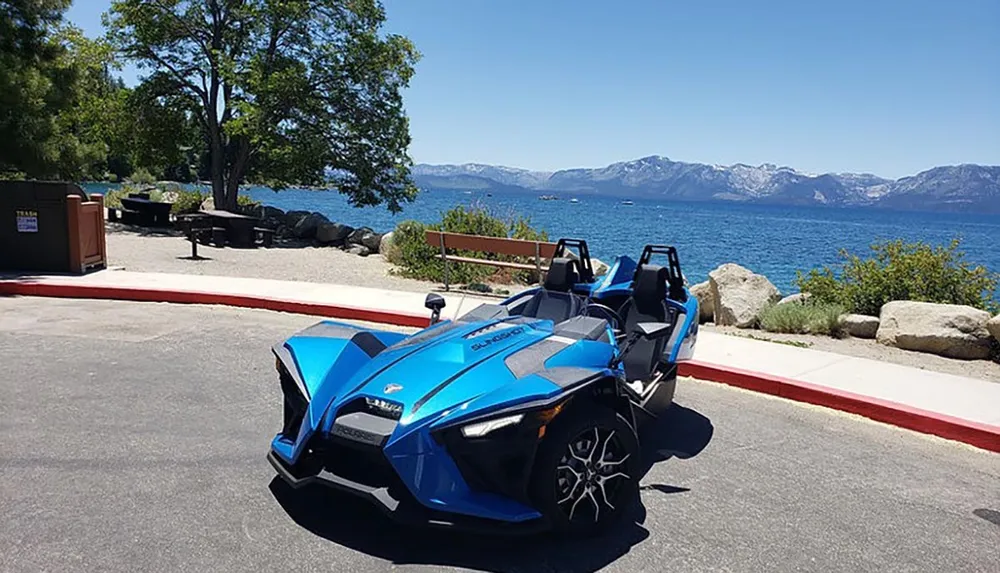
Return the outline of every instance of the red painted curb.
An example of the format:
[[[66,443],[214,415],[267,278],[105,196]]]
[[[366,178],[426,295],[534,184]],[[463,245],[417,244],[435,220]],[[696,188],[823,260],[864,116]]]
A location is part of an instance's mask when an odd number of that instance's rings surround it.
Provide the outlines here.
[[[813,404],[863,416],[880,422],[969,444],[989,451],[1000,452],[1000,427],[975,422],[916,408],[890,401],[848,392],[777,376],[696,361],[690,361],[679,364],[679,375],[722,383],[795,401]]]
[[[690,361],[679,364],[679,374],[705,380],[722,383],[795,401],[809,403],[855,414],[900,427],[965,443],[994,452],[1000,452],[1000,427],[978,423],[911,407],[893,402],[837,390],[796,380],[697,361]],[[212,304],[261,309],[352,320],[357,320],[422,328],[429,324],[429,318],[421,315],[323,303],[311,303],[247,295],[235,295],[193,291],[175,291],[155,289],[34,283],[27,281],[0,281],[0,295],[7,295],[124,300],[189,304]]]
[[[175,291],[156,289],[96,286],[92,285],[67,285],[9,281],[0,281],[0,295],[40,296],[45,297],[102,299],[189,304],[213,304],[238,307],[260,309],[351,320],[356,320],[422,328],[428,326],[430,319],[426,316],[399,312],[378,310],[325,303],[311,303],[248,295],[237,295],[192,291]]]

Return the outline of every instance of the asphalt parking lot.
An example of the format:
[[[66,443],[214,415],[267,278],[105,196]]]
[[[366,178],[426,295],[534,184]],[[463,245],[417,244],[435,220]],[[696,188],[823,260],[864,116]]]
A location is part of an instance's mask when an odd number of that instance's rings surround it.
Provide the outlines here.
[[[1000,558],[1000,456],[834,412],[704,382],[681,380],[674,412],[658,431],[660,459],[643,479],[642,504],[629,524],[605,537],[589,540],[495,539],[401,529],[361,502],[321,489],[292,492],[279,483],[265,457],[270,439],[280,426],[280,398],[269,345],[318,319],[288,314],[198,306],[0,297],[0,568],[4,571],[382,571],[387,569],[509,571],[996,571]]]

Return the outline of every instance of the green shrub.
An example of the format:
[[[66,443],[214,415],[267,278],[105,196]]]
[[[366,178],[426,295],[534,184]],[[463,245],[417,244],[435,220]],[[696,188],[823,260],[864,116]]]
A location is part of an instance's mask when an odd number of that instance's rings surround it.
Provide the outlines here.
[[[842,250],[840,256],[843,260],[837,270],[826,267],[811,270],[808,274],[798,273],[796,283],[802,292],[809,292],[816,301],[841,305],[850,312],[878,316],[882,305],[893,300],[905,300],[966,305],[994,312],[998,310],[995,294],[999,276],[982,266],[974,266],[964,260],[964,253],[958,250],[961,241],[955,239],[947,246],[932,246],[921,242],[909,244],[900,240],[877,243],[871,246],[874,255],[866,260]]]
[[[207,196],[198,190],[185,190],[183,189],[178,191],[172,207],[171,212],[176,215],[194,213],[200,209],[201,205]]]
[[[760,325],[762,329],[769,332],[795,334],[820,334],[841,337],[845,334],[840,317],[844,312],[844,308],[837,304],[823,303],[807,301],[771,305],[760,314]]]
[[[118,209],[122,208],[121,202],[121,198],[127,196],[127,194],[122,186],[115,188],[110,188],[104,193],[103,198],[104,205],[109,208]]]
[[[261,205],[260,201],[256,201],[246,195],[237,195],[237,206],[240,211],[246,214],[250,214],[255,209]]]
[[[392,247],[387,256],[388,260],[399,267],[399,274],[412,278],[439,282],[444,280],[444,263],[435,256],[440,254],[440,249],[426,244],[425,233],[428,229],[448,232],[495,237],[503,237],[547,241],[547,233],[531,228],[530,220],[513,214],[505,219],[476,204],[469,207],[457,206],[444,213],[441,222],[429,225],[415,221],[405,221],[399,224],[393,234]],[[449,283],[462,284],[493,282],[505,282],[513,280],[526,281],[532,279],[530,271],[516,272],[498,270],[493,267],[449,262]],[[514,261],[515,257],[501,256],[477,252],[449,251],[458,256]]]
[[[118,187],[110,189],[104,194],[104,203],[106,207],[119,209],[122,208],[121,199],[128,196],[129,194],[142,192],[149,193],[150,199],[154,201],[161,201],[163,198],[163,193],[160,189],[146,185],[139,185],[127,183]]]
[[[139,167],[128,177],[128,181],[137,185],[150,185],[155,183],[156,179],[153,174],[143,167]]]

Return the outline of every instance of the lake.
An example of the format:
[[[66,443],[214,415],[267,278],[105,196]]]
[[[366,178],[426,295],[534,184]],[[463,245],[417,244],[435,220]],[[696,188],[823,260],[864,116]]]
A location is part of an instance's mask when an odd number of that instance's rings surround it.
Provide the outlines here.
[[[767,276],[783,293],[794,292],[795,271],[837,262],[839,248],[866,255],[871,242],[892,238],[942,244],[960,236],[967,260],[1000,272],[1000,217],[974,214],[900,212],[869,209],[764,206],[733,203],[678,203],[636,199],[633,205],[623,205],[619,199],[584,197],[574,204],[566,200],[543,201],[532,195],[436,190],[426,190],[400,214],[394,216],[382,207],[355,209],[337,192],[298,190],[273,191],[259,187],[247,190],[252,199],[286,210],[319,211],[335,221],[354,226],[367,226],[384,233],[403,220],[438,221],[442,212],[456,205],[481,205],[502,216],[517,214],[528,216],[535,227],[547,230],[551,239],[570,237],[586,239],[593,256],[608,262],[621,253],[637,258],[646,243],[676,245],[684,272],[692,284],[706,279],[708,272],[724,262],[735,262]]]

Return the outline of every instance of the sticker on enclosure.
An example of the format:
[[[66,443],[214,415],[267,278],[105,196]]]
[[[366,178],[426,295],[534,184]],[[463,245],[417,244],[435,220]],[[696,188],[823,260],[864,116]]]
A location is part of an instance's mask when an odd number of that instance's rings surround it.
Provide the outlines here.
[[[29,210],[18,210],[16,213],[16,217],[17,231],[20,233],[38,233],[38,218],[37,211]]]

